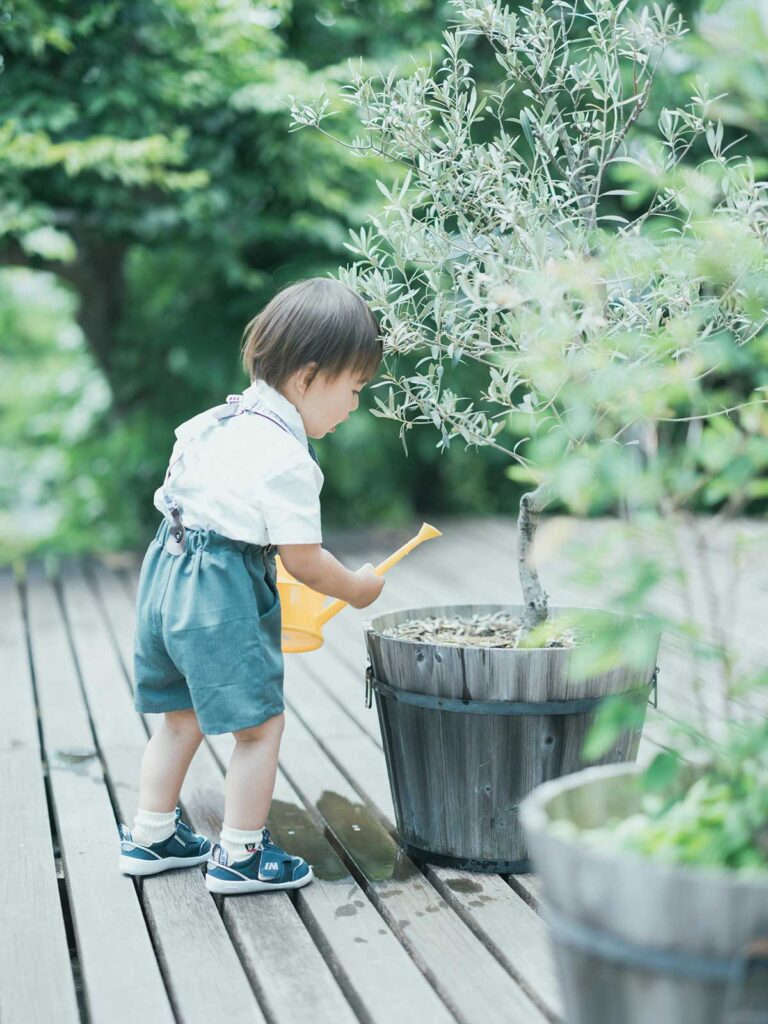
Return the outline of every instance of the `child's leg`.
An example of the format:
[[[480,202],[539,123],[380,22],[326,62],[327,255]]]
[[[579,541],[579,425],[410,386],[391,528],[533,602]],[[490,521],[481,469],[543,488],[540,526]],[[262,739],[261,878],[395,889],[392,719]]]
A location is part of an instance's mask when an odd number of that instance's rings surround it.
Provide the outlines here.
[[[272,798],[277,770],[279,748],[284,726],[284,712],[257,726],[232,733],[236,742],[227,770],[224,821],[221,838],[222,843],[235,860],[248,856],[250,851],[246,849],[245,843],[258,843],[261,839],[261,830],[266,822]]]
[[[190,763],[203,738],[193,708],[165,713],[163,722],[148,742],[142,763],[138,810],[133,831],[134,838],[141,843],[158,842],[173,833],[175,812],[181,788]]]

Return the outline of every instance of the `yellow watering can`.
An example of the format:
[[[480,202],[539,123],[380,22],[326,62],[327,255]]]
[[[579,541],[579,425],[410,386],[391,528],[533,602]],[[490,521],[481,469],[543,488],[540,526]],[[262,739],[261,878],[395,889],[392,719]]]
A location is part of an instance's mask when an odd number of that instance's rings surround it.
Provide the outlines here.
[[[301,653],[319,648],[323,643],[322,626],[349,603],[338,599],[323,607],[326,596],[311,589],[294,578],[284,567],[280,559],[276,555],[277,582],[282,612],[282,652],[287,653]],[[409,552],[425,540],[441,536],[441,531],[424,522],[419,533],[380,564],[373,569],[379,576],[387,571]]]

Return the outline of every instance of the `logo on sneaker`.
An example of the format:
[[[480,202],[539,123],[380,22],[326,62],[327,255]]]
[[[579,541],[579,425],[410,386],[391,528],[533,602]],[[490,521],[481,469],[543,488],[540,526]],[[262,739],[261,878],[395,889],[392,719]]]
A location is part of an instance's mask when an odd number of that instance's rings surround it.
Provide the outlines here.
[[[272,861],[265,863],[262,869],[264,871],[276,871],[278,868],[278,862]]]

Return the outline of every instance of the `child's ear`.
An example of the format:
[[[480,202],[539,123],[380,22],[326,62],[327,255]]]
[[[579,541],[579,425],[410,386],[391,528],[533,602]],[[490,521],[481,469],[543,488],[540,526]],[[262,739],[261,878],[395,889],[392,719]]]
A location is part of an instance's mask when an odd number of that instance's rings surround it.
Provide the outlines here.
[[[303,367],[299,373],[297,380],[299,390],[303,397],[317,376],[319,365],[317,362],[310,362]]]

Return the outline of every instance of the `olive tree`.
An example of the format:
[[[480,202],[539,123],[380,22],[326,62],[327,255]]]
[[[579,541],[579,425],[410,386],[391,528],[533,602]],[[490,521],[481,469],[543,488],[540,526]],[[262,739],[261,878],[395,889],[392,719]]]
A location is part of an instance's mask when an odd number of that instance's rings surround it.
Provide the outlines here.
[[[509,455],[511,475],[534,484],[521,498],[518,526],[518,563],[525,604],[524,627],[528,631],[547,619],[547,598],[531,555],[540,512],[555,499],[582,513],[606,503],[664,513],[698,500],[713,476],[700,449],[689,461],[667,457],[687,445],[694,427],[743,411],[734,445],[760,434],[761,393],[742,393],[717,371],[760,337],[765,321],[766,199],[750,163],[730,157],[721,124],[710,120],[705,82],[684,108],[663,109],[656,124],[643,119],[662,60],[687,29],[671,7],[634,8],[607,0],[537,2],[513,11],[496,0],[452,0],[457,23],[444,33],[440,67],[417,67],[411,75],[363,76],[353,68],[343,96],[359,113],[361,134],[337,141],[360,156],[383,157],[403,172],[396,182],[378,182],[385,199],[381,213],[348,244],[356,260],[340,273],[380,312],[387,339],[376,414],[399,422],[401,439],[415,424],[434,424],[442,449],[458,437],[468,446],[491,446]],[[309,126],[323,133],[334,112],[326,96],[292,106],[293,129]],[[484,385],[476,394],[460,394],[451,387],[451,373],[460,361],[479,365]],[[715,499],[732,511],[754,496],[752,465],[742,481]],[[481,84],[466,53],[491,51],[499,68],[497,81]],[[416,373],[398,373],[397,356],[409,352],[419,357]]]

